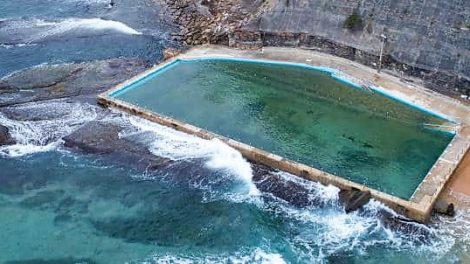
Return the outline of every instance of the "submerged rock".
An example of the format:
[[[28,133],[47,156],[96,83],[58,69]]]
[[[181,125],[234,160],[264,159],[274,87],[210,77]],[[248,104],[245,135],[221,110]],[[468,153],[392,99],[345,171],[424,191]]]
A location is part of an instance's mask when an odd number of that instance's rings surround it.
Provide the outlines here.
[[[371,193],[368,191],[362,191],[358,189],[353,188],[350,190],[341,190],[339,194],[339,199],[340,203],[344,206],[346,213],[348,213],[356,210],[362,208],[362,205],[363,206],[368,203],[371,198]]]
[[[0,124],[0,146],[5,145],[11,145],[15,143],[14,139],[11,136],[9,130],[9,128],[4,126]]]

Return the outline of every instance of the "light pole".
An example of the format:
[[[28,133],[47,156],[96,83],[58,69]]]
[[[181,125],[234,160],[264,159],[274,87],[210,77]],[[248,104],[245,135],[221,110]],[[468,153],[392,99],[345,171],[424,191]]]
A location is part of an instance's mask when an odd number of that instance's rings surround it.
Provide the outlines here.
[[[381,72],[382,64],[383,52],[386,40],[387,40],[387,36],[383,34],[380,35],[381,41],[381,45],[379,57],[378,67],[377,72],[379,73]]]

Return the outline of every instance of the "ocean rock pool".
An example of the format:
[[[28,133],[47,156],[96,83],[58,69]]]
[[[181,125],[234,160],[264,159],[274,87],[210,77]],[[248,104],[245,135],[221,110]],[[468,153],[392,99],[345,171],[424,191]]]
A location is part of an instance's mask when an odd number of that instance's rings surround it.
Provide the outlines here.
[[[327,172],[404,199],[409,199],[453,137],[452,133],[434,129],[430,126],[446,124],[445,120],[382,95],[372,90],[362,88],[333,76],[328,71],[296,65],[232,59],[199,59],[195,60],[178,60],[111,94],[114,98],[143,108],[158,114],[174,118],[232,139]]]

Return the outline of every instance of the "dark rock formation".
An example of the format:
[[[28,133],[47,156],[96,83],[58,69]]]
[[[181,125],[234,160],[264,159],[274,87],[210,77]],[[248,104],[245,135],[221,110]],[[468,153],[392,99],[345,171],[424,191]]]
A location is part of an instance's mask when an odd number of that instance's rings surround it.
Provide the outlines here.
[[[111,60],[75,64],[45,65],[24,70],[16,73],[4,79],[0,80],[0,107],[30,102],[34,102],[62,98],[97,94],[143,71],[148,66],[145,62],[138,60],[111,59]]]
[[[389,229],[402,234],[413,236],[413,238],[422,241],[427,241],[433,235],[431,230],[421,223],[417,223],[409,219],[393,214],[388,211],[384,210],[380,210],[376,216],[380,221],[383,226]]]
[[[187,44],[194,45],[198,45],[208,43],[229,44],[228,34],[241,27],[256,17],[260,8],[267,1],[261,0],[214,1],[176,0],[164,0],[168,6],[170,14],[175,22],[180,25],[181,30],[172,34],[175,40],[183,41]]]
[[[77,149],[87,153],[104,155],[119,163],[128,164],[142,170],[156,170],[167,165],[171,162],[169,159],[164,158],[153,155],[144,145],[119,137],[119,132],[123,131],[123,128],[115,124],[104,122],[94,121],[85,125],[71,134],[63,138],[66,147]]]
[[[454,204],[441,199],[437,201],[434,207],[434,212],[441,214],[443,214],[449,216],[455,216],[455,211]]]
[[[356,210],[361,208],[363,206],[368,203],[371,198],[371,193],[368,191],[365,192],[354,188],[350,189],[352,190],[341,190],[339,194],[339,199],[340,203],[344,206],[346,213],[348,213]]]
[[[253,180],[256,186],[261,192],[265,193],[269,193],[276,197],[281,199],[285,201],[294,206],[303,207],[322,204],[320,200],[312,200],[309,195],[310,190],[301,185],[291,181],[287,181],[279,176],[280,175],[273,174],[272,170],[262,165],[255,164],[253,167]]]
[[[9,145],[14,144],[14,140],[11,136],[8,128],[0,124],[0,146],[5,145]]]

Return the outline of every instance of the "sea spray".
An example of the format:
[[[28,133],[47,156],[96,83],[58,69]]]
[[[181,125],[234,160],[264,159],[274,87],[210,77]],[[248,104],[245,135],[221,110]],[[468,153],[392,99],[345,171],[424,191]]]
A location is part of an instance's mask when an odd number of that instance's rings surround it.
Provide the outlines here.
[[[40,27],[43,26],[51,26],[48,32],[50,34],[61,34],[70,31],[78,29],[101,30],[108,30],[130,35],[141,35],[142,33],[136,30],[121,22],[117,21],[110,20],[106,20],[99,18],[89,18],[85,19],[75,18],[71,18],[62,21],[56,22],[50,22],[38,20],[36,25]]]
[[[82,36],[101,35],[105,32],[111,32],[128,35],[142,35],[142,33],[135,29],[121,22],[112,20],[107,20],[99,18],[70,18],[62,20],[52,20],[52,21],[40,19],[24,20],[4,20],[0,31],[0,39],[6,39],[10,45],[18,44],[22,44],[22,45],[45,41],[51,38],[60,37],[70,33],[77,37]],[[12,39],[11,32],[15,32],[15,37]]]
[[[277,202],[275,207],[271,203],[255,204],[262,209],[287,219],[291,224],[300,230],[310,230],[308,231],[301,231],[292,239],[299,256],[309,261],[316,260],[321,264],[329,260],[331,256],[338,256],[352,254],[359,256],[381,248],[403,251],[410,251],[418,257],[424,257],[437,260],[442,258],[455,244],[455,239],[446,231],[442,231],[442,227],[411,222],[376,200],[371,200],[362,210],[347,214],[343,210],[338,200],[339,189],[333,186],[325,186],[321,184],[305,180],[285,172],[277,172],[284,180],[294,182],[309,190],[309,196],[322,200],[324,205],[321,209],[315,205],[300,208],[283,202]],[[465,227],[465,220],[459,220]]]
[[[336,205],[338,204],[339,194],[340,189],[338,187],[331,185],[324,185],[318,182],[308,180],[298,177],[286,172],[279,171],[274,174],[281,177],[285,181],[290,181],[295,183],[303,187],[308,190],[310,190],[309,195],[311,200],[319,200],[325,204]]]
[[[260,193],[252,181],[253,173],[250,163],[243,158],[241,153],[230,147],[217,139],[210,140],[206,140],[156,124],[140,118],[134,117],[129,117],[131,124],[143,131],[152,132],[156,138],[149,146],[149,150],[154,154],[176,160],[200,159],[201,158],[206,159],[206,166],[212,169],[226,172],[231,175],[235,176],[242,181],[248,186],[248,193],[251,195],[257,195]]]
[[[80,126],[88,121],[94,120],[97,116],[95,107],[87,104],[73,103],[68,103],[61,101],[53,101],[55,102],[35,103],[30,103],[15,107],[15,111],[34,114],[43,116],[33,116],[28,120],[20,121],[11,119],[0,113],[0,123],[9,128],[11,135],[17,143],[13,145],[0,147],[0,155],[13,157],[17,157],[39,152],[44,152],[53,150],[61,145],[61,138],[71,133]]]
[[[295,250],[306,259],[317,259],[320,263],[331,256],[345,252],[354,252],[365,253],[376,248],[393,248],[397,250],[407,250],[416,249],[419,254],[431,254],[438,259],[442,252],[433,250],[443,243],[447,243],[447,238],[435,236],[435,232],[424,225],[409,223],[409,225],[416,225],[415,229],[430,233],[431,237],[424,239],[420,236],[385,225],[381,221],[379,212],[387,211],[390,217],[400,217],[381,203],[374,200],[367,204],[362,211],[345,214],[338,202],[338,195],[339,189],[333,186],[325,186],[319,183],[305,180],[285,172],[277,172],[276,174],[286,181],[291,181],[301,185],[308,190],[310,196],[323,202],[324,206],[320,209],[316,206],[304,208],[299,208],[284,202],[278,202],[274,199],[263,202],[248,200],[242,201],[254,204],[260,209],[287,219],[301,230],[311,230],[307,232],[303,231],[294,236],[292,243],[296,245]],[[163,156],[176,160],[187,160],[205,158],[207,167],[235,172],[240,179],[246,179],[244,175],[239,173],[241,164],[234,166],[233,160],[241,160],[250,165],[239,156],[227,150],[228,146],[220,146],[221,142],[217,140],[204,140],[139,118],[129,117],[131,123],[143,133],[152,132],[155,137],[151,142],[149,149],[156,155]],[[226,160],[231,160],[231,164],[225,164]],[[122,136],[127,136],[137,133],[133,132]],[[433,246],[430,246],[429,241],[433,241]],[[309,232],[312,230],[318,230],[318,232]],[[365,236],[370,239],[364,240]]]
[[[280,254],[274,253],[270,253],[258,248],[250,252],[237,252],[230,254],[211,255],[203,256],[193,256],[191,257],[181,256],[177,254],[156,255],[152,257],[152,258],[142,263],[149,264],[157,263],[162,264],[169,264],[178,263],[183,264],[188,263],[200,263],[215,264],[222,263],[245,264],[251,263],[258,264],[285,264],[286,262]]]

